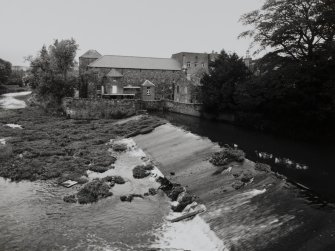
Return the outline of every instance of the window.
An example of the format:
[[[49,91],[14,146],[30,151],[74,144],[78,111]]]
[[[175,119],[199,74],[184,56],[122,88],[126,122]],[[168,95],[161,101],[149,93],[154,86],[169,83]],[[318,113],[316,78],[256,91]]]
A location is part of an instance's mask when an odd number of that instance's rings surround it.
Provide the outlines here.
[[[187,62],[187,68],[190,68],[191,67],[191,63],[189,62]]]
[[[198,65],[197,61],[196,63],[195,61],[194,66],[197,67]]]
[[[177,86],[177,94],[179,94],[179,86]]]
[[[205,66],[204,62],[203,64],[202,62],[202,68],[206,67]]]
[[[151,94],[151,88],[149,87],[148,86],[146,92],[147,96],[150,96]]]
[[[187,94],[188,90],[186,86],[184,89],[185,94]]]
[[[116,94],[117,92],[117,87],[118,86],[114,85],[112,87],[112,94]]]

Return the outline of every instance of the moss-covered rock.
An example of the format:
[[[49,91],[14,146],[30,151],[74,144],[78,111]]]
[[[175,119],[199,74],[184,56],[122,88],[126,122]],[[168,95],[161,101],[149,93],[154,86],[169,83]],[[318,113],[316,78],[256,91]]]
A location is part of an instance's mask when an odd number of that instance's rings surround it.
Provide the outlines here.
[[[183,193],[179,195],[178,200],[178,204],[176,206],[172,206],[172,210],[175,212],[182,212],[185,208],[187,206],[195,201],[195,200],[194,196],[193,196],[187,192],[183,192]]]
[[[186,191],[186,189],[180,185],[174,185],[171,191],[168,195],[168,196],[172,201],[176,201],[177,200],[179,195],[184,192]]]

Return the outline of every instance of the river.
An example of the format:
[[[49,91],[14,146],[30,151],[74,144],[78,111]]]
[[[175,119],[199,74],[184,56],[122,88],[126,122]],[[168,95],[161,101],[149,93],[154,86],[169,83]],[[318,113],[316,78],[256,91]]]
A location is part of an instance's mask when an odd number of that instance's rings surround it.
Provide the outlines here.
[[[120,196],[135,193],[142,193],[147,192],[148,188],[159,187],[153,176],[136,181],[132,176],[132,170],[136,165],[143,164],[142,160],[146,158],[146,154],[139,148],[133,140],[129,138],[126,142],[131,150],[120,154],[115,165],[115,169],[111,169],[102,174],[91,172],[88,175],[90,179],[99,178],[109,175],[121,175],[126,179],[126,184],[113,187],[113,196],[94,203],[85,205],[64,203],[63,197],[77,191],[80,186],[75,186],[71,188],[65,188],[58,185],[56,181],[14,182],[0,178],[0,250],[118,250],[122,251],[135,250],[193,250],[197,251],[208,250],[222,250],[220,240],[216,239],[215,235],[201,218],[185,223],[171,224],[166,218],[180,216],[171,212],[170,207],[170,202],[166,195],[161,191],[156,195],[143,198],[136,198],[130,203],[120,201]],[[0,99],[0,114],[6,110],[22,109],[26,106],[24,102],[16,98],[30,93],[14,93],[3,95]],[[1,136],[1,126],[9,126],[14,130],[25,130],[19,126],[20,119],[18,116],[17,124],[0,124],[0,144],[6,144],[6,139]],[[155,174],[160,174],[158,169]]]
[[[132,150],[119,156],[114,169],[103,174],[89,173],[91,178],[122,173],[128,183],[113,188],[114,196],[89,205],[69,204],[63,202],[63,196],[73,193],[79,187],[65,188],[57,185],[55,181],[13,182],[0,178],[0,250],[149,250],[190,250],[194,251],[251,250],[335,250],[335,215],[333,206],[330,202],[334,194],[331,184],[334,173],[331,160],[333,148],[329,146],[320,146],[287,140],[229,125],[176,114],[162,115],[171,122],[155,129],[152,133],[136,137],[127,141],[132,146]],[[219,144],[237,145],[246,152],[248,159],[270,163],[274,170],[286,175],[289,179],[302,184],[299,188],[295,184],[279,181],[268,187],[264,187],[256,182],[244,190],[206,200],[208,189],[214,189],[216,183],[206,180],[203,175],[211,168],[206,158],[210,153],[219,149]],[[189,189],[199,193],[201,201],[206,202],[207,212],[186,222],[172,223],[165,219],[177,216],[169,210],[170,202],[162,191],[153,197],[137,198],[131,203],[120,202],[119,196],[129,192],[145,191],[156,184],[151,177],[142,181],[132,179],[131,170],[135,165],[140,164],[143,157],[152,159],[162,172],[167,173],[172,169],[181,171],[192,170],[191,175],[181,175]],[[16,101],[14,93],[0,99],[3,108],[20,109],[26,106]],[[309,187],[312,191],[300,188],[303,186]],[[5,140],[0,140],[0,144],[6,144]],[[209,176],[219,181],[219,177]],[[16,127],[12,130],[25,130]],[[15,107],[13,103],[20,104]]]
[[[334,187],[335,171],[334,161],[335,153],[335,145],[329,145],[317,144],[293,140],[275,136],[253,130],[250,130],[225,123],[212,121],[184,115],[172,113],[158,114],[163,117],[175,125],[183,128],[197,135],[208,138],[212,141],[222,145],[227,144],[231,146],[236,145],[241,149],[246,152],[247,158],[256,162],[263,162],[269,164],[273,170],[284,175],[293,181],[304,185],[312,190],[323,199],[328,201],[335,202],[335,191]]]

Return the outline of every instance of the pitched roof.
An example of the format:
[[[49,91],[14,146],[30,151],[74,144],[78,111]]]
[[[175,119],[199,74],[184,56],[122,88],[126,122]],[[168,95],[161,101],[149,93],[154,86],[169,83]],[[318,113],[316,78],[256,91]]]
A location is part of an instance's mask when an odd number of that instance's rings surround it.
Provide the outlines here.
[[[153,83],[148,80],[147,80],[141,85],[147,87],[155,86]]]
[[[103,56],[90,64],[89,67],[104,68],[113,68],[134,69],[138,69],[159,70],[181,70],[181,66],[180,66],[179,62],[174,59],[170,58],[157,58],[143,57],[123,56],[107,55]]]
[[[79,57],[84,58],[88,58],[97,59],[101,57],[101,54],[95,50],[89,50],[81,56]]]
[[[106,75],[109,77],[123,77],[123,75],[121,73],[114,69],[113,69]]]

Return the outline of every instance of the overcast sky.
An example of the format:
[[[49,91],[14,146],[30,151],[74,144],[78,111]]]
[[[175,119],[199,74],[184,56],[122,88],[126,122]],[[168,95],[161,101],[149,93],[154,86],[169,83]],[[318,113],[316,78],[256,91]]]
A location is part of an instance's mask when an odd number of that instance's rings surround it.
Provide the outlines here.
[[[196,52],[207,52],[224,50],[237,52],[241,56],[245,56],[251,40],[237,39],[238,34],[246,29],[238,20],[242,14],[259,8],[263,2],[262,0],[51,0],[0,0],[0,58],[10,61],[14,65],[28,65],[23,61],[23,57],[36,54],[43,44],[50,45],[55,38],[64,39],[73,37],[79,45],[78,57],[89,49],[95,49],[102,54],[162,57],[170,57],[174,53],[183,51]]]

